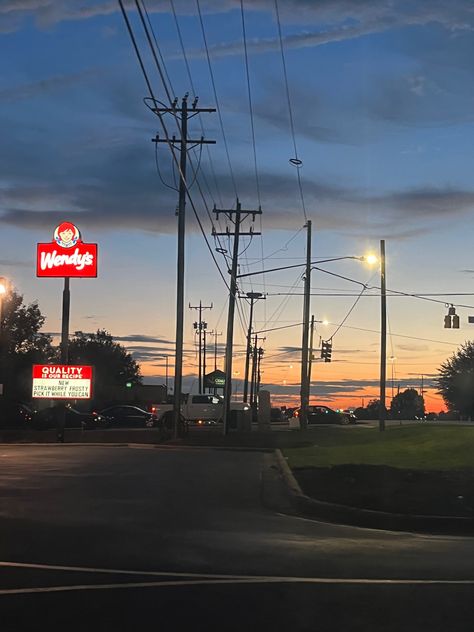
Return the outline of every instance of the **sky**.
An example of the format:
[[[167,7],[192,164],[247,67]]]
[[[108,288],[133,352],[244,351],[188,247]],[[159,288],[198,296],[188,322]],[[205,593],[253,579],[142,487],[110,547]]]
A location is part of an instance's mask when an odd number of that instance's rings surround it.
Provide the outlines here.
[[[474,201],[471,168],[474,156],[474,8],[471,1],[363,0],[244,0],[145,0],[159,51],[160,64],[171,97],[199,96],[199,107],[217,107],[219,112],[202,114],[190,121],[190,135],[217,141],[189,154],[190,194],[186,209],[185,305],[213,305],[205,314],[209,330],[225,332],[228,291],[209,250],[213,251],[227,281],[228,258],[214,248],[232,249],[232,241],[224,237],[219,244],[212,234],[212,208],[234,209],[237,196],[245,209],[263,208],[252,227],[263,235],[243,238],[239,261],[241,273],[303,263],[306,251],[305,216],[313,222],[312,260],[378,253],[381,238],[387,243],[387,289],[409,294],[430,294],[425,298],[388,294],[388,402],[397,389],[425,386],[426,408],[437,411],[443,407],[433,382],[440,364],[472,335],[467,316],[474,314],[472,242]],[[98,279],[71,279],[71,331],[106,329],[133,353],[148,384],[164,382],[166,355],[172,377],[174,356],[177,217],[176,173],[168,146],[150,142],[164,128],[143,101],[148,92],[117,1],[109,0],[0,0],[0,275],[8,277],[27,303],[37,301],[46,318],[45,332],[60,332],[62,279],[35,278],[36,242],[50,242],[55,227],[63,220],[74,221],[85,240],[99,246]],[[313,272],[311,312],[315,317],[315,347],[333,336],[332,363],[321,363],[316,349],[312,375],[311,400],[342,408],[361,405],[378,396],[380,351],[379,270],[352,258],[323,264]],[[254,330],[263,332],[262,386],[269,389],[275,404],[294,403],[299,393],[303,267],[241,279],[238,290],[263,292],[267,297],[256,304]],[[167,93],[153,61],[133,1],[126,8],[156,97],[167,106]],[[234,347],[234,391],[242,390],[248,303],[239,298]],[[193,325],[198,312],[185,309],[185,389],[197,390],[197,351]],[[443,329],[446,302],[454,304],[462,322],[459,330]],[[225,334],[218,338],[218,366],[222,369]],[[209,243],[208,248],[193,213],[193,204]],[[170,134],[178,132],[170,116],[164,122]],[[227,230],[224,216],[214,224],[218,232]],[[279,27],[282,38],[285,66],[282,62]],[[302,160],[299,171],[289,160]],[[213,348],[207,352],[213,369]]]

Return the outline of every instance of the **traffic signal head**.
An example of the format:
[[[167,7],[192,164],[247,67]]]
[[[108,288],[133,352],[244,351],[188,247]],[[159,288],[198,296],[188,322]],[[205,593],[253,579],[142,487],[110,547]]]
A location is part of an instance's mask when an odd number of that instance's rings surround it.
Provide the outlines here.
[[[321,358],[326,362],[331,362],[332,346],[332,341],[322,341],[321,344]]]
[[[460,320],[459,315],[456,314],[452,316],[452,327],[458,329],[460,328]]]
[[[451,317],[449,314],[444,317],[444,328],[451,328],[452,326],[451,321]]]

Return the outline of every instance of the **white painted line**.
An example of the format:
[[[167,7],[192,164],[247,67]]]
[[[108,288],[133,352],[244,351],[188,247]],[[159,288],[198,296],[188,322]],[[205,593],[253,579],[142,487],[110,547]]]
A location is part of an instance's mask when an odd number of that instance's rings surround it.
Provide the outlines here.
[[[402,579],[374,578],[343,578],[321,577],[239,575],[152,571],[145,571],[52,565],[30,563],[8,562],[0,562],[0,567],[23,568],[45,570],[134,575],[164,577],[180,577],[185,579],[167,581],[72,585],[7,589],[0,589],[0,595],[84,590],[125,588],[225,584],[291,583],[304,583],[308,584],[337,585],[474,585],[474,579]]]
[[[161,588],[205,585],[268,584],[307,584],[330,585],[410,585],[474,585],[474,580],[416,580],[366,579],[355,578],[351,579],[333,578],[275,577],[256,577],[249,579],[205,579],[183,580],[156,582],[144,582],[101,584],[89,584],[57,586],[5,589],[0,589],[0,596],[30,594],[102,590],[126,589],[135,588]]]
[[[103,568],[85,567],[58,565],[31,563],[26,563],[7,561],[0,561],[0,567],[4,567],[32,569],[56,571],[77,572],[105,574],[118,574],[147,576],[164,577],[190,577],[208,579],[227,579],[231,580],[238,579],[254,579],[255,576],[249,575],[208,574],[204,573],[182,572],[145,571]]]

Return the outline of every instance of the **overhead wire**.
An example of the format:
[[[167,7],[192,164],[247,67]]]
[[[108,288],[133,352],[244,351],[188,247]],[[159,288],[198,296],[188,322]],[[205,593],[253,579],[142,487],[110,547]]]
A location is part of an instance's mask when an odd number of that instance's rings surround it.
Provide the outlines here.
[[[169,137],[168,131],[166,125],[160,112],[154,112],[157,114],[174,161],[178,165],[181,178],[184,184],[189,201],[212,258],[225,285],[229,288],[227,281],[224,276],[215,257],[214,253],[209,243],[196,209],[194,202],[190,194],[188,186],[180,167],[173,144]],[[151,99],[155,105],[159,102],[155,95],[147,72],[132,28],[122,0],[118,0],[123,17],[138,61]],[[153,46],[151,38],[138,0],[134,0],[146,34],[148,43],[152,50],[152,53],[162,81],[165,85],[164,74],[161,68]],[[164,91],[170,94],[166,86]]]
[[[290,127],[295,156],[290,161],[296,168],[298,185],[303,213],[306,222],[308,220],[300,172],[300,168],[303,164],[298,155],[298,151],[297,147],[294,120],[290,94],[288,78],[281,25],[279,10],[278,5],[278,0],[275,0],[275,10],[278,33],[284,80],[289,116]]]
[[[367,289],[369,284],[365,284],[362,288],[361,292],[359,294],[344,318],[336,329],[331,336],[330,340],[332,340],[347,321],[353,311],[361,298],[363,294]],[[372,276],[368,283],[370,283],[370,282],[373,277],[373,274]]]
[[[200,0],[196,0],[196,3],[201,30],[205,48],[209,72],[210,73],[211,83],[214,95],[220,126],[222,136],[229,169],[232,183],[235,195],[238,199],[237,188],[231,161],[227,139],[224,128],[222,114],[217,92],[216,86],[210,55],[201,9],[200,4]]]

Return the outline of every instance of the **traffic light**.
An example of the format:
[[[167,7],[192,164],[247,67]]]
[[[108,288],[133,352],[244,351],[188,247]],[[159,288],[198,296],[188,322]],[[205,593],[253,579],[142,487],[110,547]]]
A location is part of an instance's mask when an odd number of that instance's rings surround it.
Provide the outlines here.
[[[328,341],[322,341],[321,344],[321,358],[326,362],[331,362],[332,346],[332,341],[330,340]]]
[[[448,308],[448,314],[444,318],[444,328],[449,328],[460,329],[460,319],[456,312],[456,308],[451,304]]]

